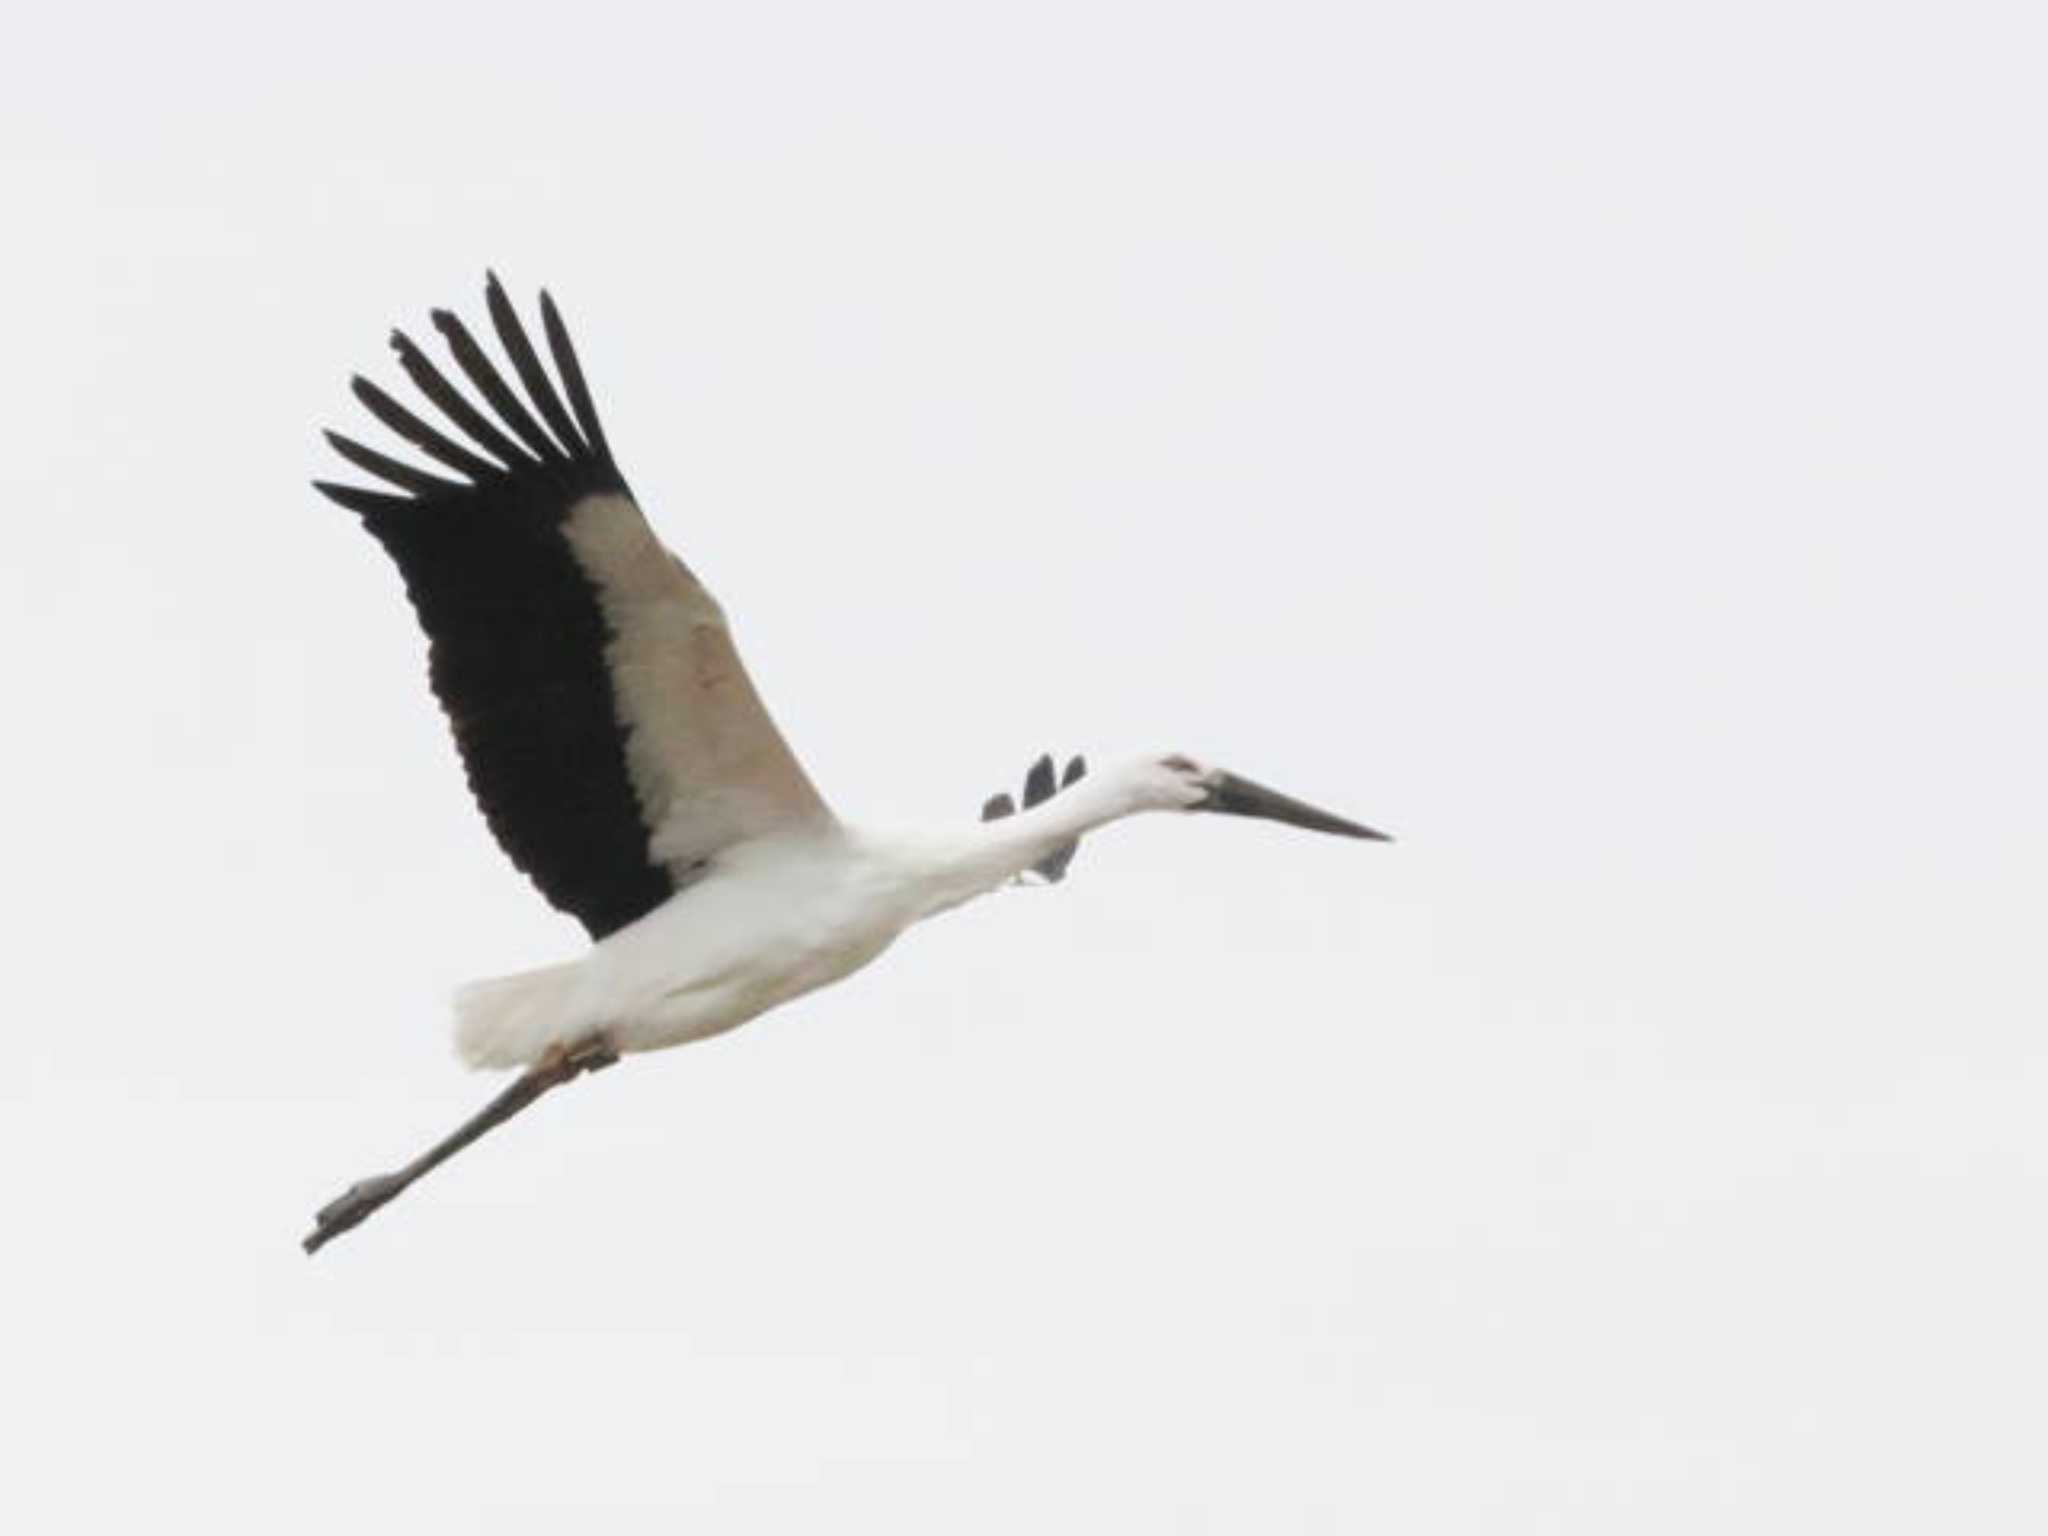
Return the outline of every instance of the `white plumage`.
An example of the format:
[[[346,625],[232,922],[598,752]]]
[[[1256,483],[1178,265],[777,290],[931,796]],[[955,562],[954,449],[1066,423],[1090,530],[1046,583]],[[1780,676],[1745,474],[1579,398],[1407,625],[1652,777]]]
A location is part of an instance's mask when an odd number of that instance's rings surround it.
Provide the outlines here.
[[[715,1035],[866,965],[911,924],[1031,872],[1060,880],[1082,835],[1139,811],[1225,811],[1366,839],[1383,835],[1180,754],[1138,759],[1089,778],[1079,757],[1057,779],[1049,756],[1032,765],[1019,811],[1007,794],[986,801],[981,821],[905,835],[849,827],[832,813],[781,736],[743,669],[721,608],[695,575],[657,540],[614,462],[565,326],[545,293],[541,315],[566,404],[495,277],[485,292],[498,340],[527,393],[523,401],[452,313],[432,316],[459,367],[493,412],[488,417],[399,332],[392,336],[402,367],[467,442],[453,439],[359,377],[353,393],[392,432],[463,479],[447,479],[330,432],[341,455],[404,494],[320,482],[319,490],[356,513],[397,562],[430,644],[430,672],[482,811],[505,851],[552,902],[583,922],[595,943],[576,961],[471,984],[456,1000],[456,1045],[473,1067],[527,1069],[473,1120],[398,1172],[361,1182],[321,1211],[308,1251],[353,1226],[445,1158],[556,1085],[635,1053]]]
[[[600,1035],[617,1052],[642,1051],[677,1045],[728,1030],[792,998],[842,978],[875,958],[915,922],[1011,882],[1061,847],[1103,823],[1145,809],[1191,809],[1207,792],[1208,771],[1186,759],[1182,769],[1142,759],[1084,780],[1070,790],[1012,817],[914,835],[875,832],[835,823],[767,835],[728,846],[712,873],[636,921],[606,936],[578,961],[470,985],[457,996],[457,1047],[475,1067],[521,1067]]]

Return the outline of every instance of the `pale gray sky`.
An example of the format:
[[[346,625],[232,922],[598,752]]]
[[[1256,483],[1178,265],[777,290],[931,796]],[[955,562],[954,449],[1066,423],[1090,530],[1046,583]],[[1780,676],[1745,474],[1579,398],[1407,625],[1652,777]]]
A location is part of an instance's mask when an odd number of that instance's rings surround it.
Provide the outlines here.
[[[13,1047],[0,1067],[4,1523],[18,1530],[610,1530],[1670,1532],[2041,1528],[2048,1062],[2044,963],[2048,247],[2038,7],[1776,4],[543,7],[57,8],[0,65],[10,322],[0,390],[12,556],[1,566]],[[356,369],[392,384],[383,332],[445,303],[477,316],[483,267],[564,301],[623,464],[659,528],[721,592],[761,685],[836,806],[853,817],[966,817],[1041,751],[1190,750],[1399,833],[1394,849],[1163,817],[1091,840],[1062,888],[997,897],[912,935],[870,972],[736,1034],[578,1084],[311,1263],[295,1247],[315,1205],[442,1132],[490,1091],[451,1058],[444,1000],[458,981],[572,954],[579,936],[504,864],[469,805],[393,570],[346,516],[307,490]]]

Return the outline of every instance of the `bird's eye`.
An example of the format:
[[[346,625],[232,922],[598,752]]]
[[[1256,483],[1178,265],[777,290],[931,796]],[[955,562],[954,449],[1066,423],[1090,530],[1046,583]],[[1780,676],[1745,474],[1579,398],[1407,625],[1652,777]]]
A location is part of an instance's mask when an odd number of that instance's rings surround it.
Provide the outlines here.
[[[1199,771],[1198,766],[1190,758],[1176,753],[1162,760],[1161,766],[1178,772],[1191,773]]]

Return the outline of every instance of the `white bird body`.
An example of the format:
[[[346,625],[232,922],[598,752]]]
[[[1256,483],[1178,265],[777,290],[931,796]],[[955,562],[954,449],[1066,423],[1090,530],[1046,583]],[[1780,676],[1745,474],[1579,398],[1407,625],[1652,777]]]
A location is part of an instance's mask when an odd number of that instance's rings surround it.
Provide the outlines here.
[[[1058,776],[1042,756],[1025,779],[1021,813],[1006,793],[984,803],[981,823],[913,833],[872,832],[843,824],[820,795],[752,687],[718,601],[654,533],[615,463],[566,328],[546,293],[540,299],[552,376],[495,276],[485,289],[495,334],[526,394],[523,399],[456,315],[436,310],[432,321],[488,413],[456,387],[406,334],[391,335],[401,366],[446,421],[434,426],[360,376],[351,390],[382,424],[455,479],[330,432],[336,451],[389,488],[315,482],[324,495],[353,512],[396,563],[429,645],[429,680],[448,717],[475,798],[501,848],[552,904],[581,921],[594,943],[578,960],[473,984],[456,998],[456,1047],[474,1067],[527,1069],[477,1116],[399,1171],[360,1182],[320,1212],[308,1252],[354,1226],[433,1167],[552,1088],[619,1059],[720,1033],[869,964],[913,923],[1033,872],[1060,880],[1082,834],[1145,810],[1220,810],[1363,839],[1383,835],[1182,755],[1141,759],[1091,778],[1079,756]]]
[[[641,1052],[671,1047],[727,1031],[791,999],[843,979],[881,955],[910,925],[1005,885],[1087,831],[1136,810],[1185,808],[1201,795],[1186,775],[1142,759],[1083,780],[1059,796],[1014,816],[981,823],[908,832],[880,831],[835,824],[743,842],[723,852],[703,876],[638,920],[605,936],[573,962],[474,983],[457,994],[455,1039],[463,1060],[477,1068],[529,1067],[556,1052],[600,1039],[617,1052]]]

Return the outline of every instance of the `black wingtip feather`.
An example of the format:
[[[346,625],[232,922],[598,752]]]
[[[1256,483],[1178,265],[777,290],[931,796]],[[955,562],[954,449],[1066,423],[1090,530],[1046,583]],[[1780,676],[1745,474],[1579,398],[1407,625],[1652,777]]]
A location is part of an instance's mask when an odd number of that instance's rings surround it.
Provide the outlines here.
[[[1026,808],[1035,806],[1050,797],[1055,791],[1056,786],[1054,764],[1050,754],[1043,755],[1033,763],[1026,776],[1023,793],[1023,803]]]
[[[412,499],[316,479],[312,484],[313,488],[324,496],[360,516],[368,517],[384,515],[410,507]]]
[[[575,915],[596,939],[634,920],[675,893],[677,874],[648,857],[648,829],[627,766],[607,653],[607,624],[596,589],[564,538],[545,536],[593,492],[627,492],[608,453],[586,449],[493,271],[485,280],[494,328],[519,378],[488,360],[472,334],[447,310],[434,315],[472,389],[455,383],[400,329],[389,341],[404,372],[434,409],[402,404],[360,376],[350,388],[371,415],[427,458],[469,477],[471,484],[444,480],[337,433],[329,436],[336,453],[400,491],[315,480],[318,493],[355,514],[400,568],[408,595],[430,640],[428,676],[455,733],[470,786],[502,848],[554,905]],[[561,432],[563,446],[553,445],[515,390],[524,382],[538,411]],[[574,356],[555,316],[550,341],[558,356]],[[595,419],[580,372],[573,379],[580,410]]]
[[[393,329],[389,341],[402,366],[417,388],[456,426],[482,448],[500,461],[493,472],[502,473],[506,468],[527,469],[539,463],[494,426],[460,391],[456,389],[403,330]]]
[[[576,429],[538,357],[510,299],[494,273],[487,273],[486,298],[494,329],[532,401],[564,448],[574,457],[588,453],[588,448]]]
[[[459,492],[469,488],[460,482],[443,479],[370,449],[335,431],[329,430],[322,434],[338,454],[368,473],[419,496],[430,496],[450,492]]]
[[[389,429],[431,457],[475,481],[482,481],[503,472],[499,466],[469,451],[432,428],[367,379],[357,374],[351,378],[351,393]]]
[[[1056,779],[1054,758],[1045,753],[1030,766],[1025,779],[1022,803],[1028,809],[1039,805],[1056,793],[1077,783],[1087,772],[1086,759],[1079,755],[1071,757]],[[1062,880],[1078,850],[1078,840],[1072,840],[1057,848],[1031,867],[1031,871],[1049,883]],[[986,822],[1014,814],[1018,806],[1008,793],[991,796],[984,804],[981,819]]]
[[[1057,883],[1063,879],[1080,846],[1078,840],[1073,840],[1061,846],[1033,867],[1034,871],[1049,883]]]
[[[509,386],[459,317],[448,309],[434,309],[429,316],[466,376],[506,425],[543,461],[560,462],[565,456],[564,451],[546,433]]]
[[[584,436],[597,457],[608,466],[612,460],[611,452],[567,328],[549,292],[543,288],[540,298],[543,326],[553,358]]]

